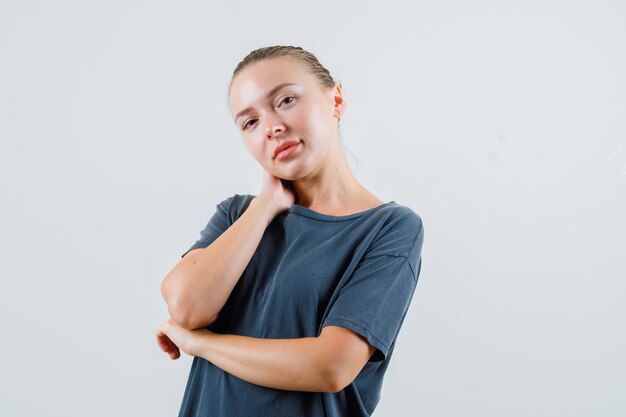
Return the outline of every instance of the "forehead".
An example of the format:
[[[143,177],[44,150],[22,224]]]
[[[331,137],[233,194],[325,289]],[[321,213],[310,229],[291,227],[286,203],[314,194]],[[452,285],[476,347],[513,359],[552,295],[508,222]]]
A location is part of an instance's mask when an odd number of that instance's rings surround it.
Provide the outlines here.
[[[289,57],[279,57],[264,60],[251,64],[237,74],[231,86],[230,95],[230,103],[231,111],[235,114],[240,110],[250,106],[254,106],[258,102],[266,98],[266,94],[274,87],[282,83],[293,83],[304,87],[309,86],[316,81],[313,76],[309,73],[301,62],[296,59]]]

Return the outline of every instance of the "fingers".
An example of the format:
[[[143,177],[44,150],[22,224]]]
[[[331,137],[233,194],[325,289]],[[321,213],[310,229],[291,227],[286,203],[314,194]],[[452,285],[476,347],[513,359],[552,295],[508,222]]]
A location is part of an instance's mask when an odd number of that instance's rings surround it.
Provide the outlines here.
[[[162,332],[159,327],[156,332],[156,336],[157,342],[159,346],[163,351],[167,353],[172,360],[177,360],[180,356],[180,350],[167,335]]]
[[[172,360],[180,358],[180,350],[167,336],[163,336],[158,338],[158,342],[161,349],[169,355]]]
[[[162,350],[166,352],[172,349],[173,346],[175,346],[171,340],[165,335],[160,335],[162,336],[157,336],[157,342],[159,346]]]
[[[176,348],[175,351],[171,352],[168,352],[168,354],[172,360],[175,360],[179,358],[180,356],[180,352],[178,348]]]

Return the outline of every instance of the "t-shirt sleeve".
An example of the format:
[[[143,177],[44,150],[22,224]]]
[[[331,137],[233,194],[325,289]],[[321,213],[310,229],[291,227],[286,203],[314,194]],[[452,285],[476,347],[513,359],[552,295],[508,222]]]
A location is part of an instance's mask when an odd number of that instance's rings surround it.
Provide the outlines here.
[[[200,232],[200,236],[193,245],[182,254],[181,259],[190,251],[197,248],[204,248],[210,245],[214,241],[230,226],[228,214],[233,197],[228,197],[216,205],[216,210],[204,228]]]
[[[386,230],[381,238],[376,240],[366,252],[355,268],[352,274],[342,287],[322,325],[335,325],[348,328],[364,337],[376,350],[369,361],[374,362],[385,360],[399,332],[407,312],[415,290],[421,266],[421,250],[423,243],[423,228],[421,220],[417,215],[410,215]]]

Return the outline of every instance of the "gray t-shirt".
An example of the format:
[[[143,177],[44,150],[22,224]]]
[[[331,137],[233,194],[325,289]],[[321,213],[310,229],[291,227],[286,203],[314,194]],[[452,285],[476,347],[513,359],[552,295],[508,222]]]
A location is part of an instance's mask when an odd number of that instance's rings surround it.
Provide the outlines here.
[[[423,243],[423,227],[421,218],[409,208],[391,201],[355,214],[339,216],[325,215],[299,205],[294,205],[276,216],[266,229],[258,247],[215,322],[209,328],[215,332],[262,338],[295,338],[319,336],[324,325],[335,325],[350,329],[366,338],[376,351],[352,383],[338,393],[280,390],[250,383],[224,371],[203,358],[194,357],[178,417],[222,416],[323,417],[370,416],[379,401],[384,376],[394,349],[396,339],[412,299],[421,267],[421,251]],[[219,203],[216,211],[189,250],[208,246],[239,218],[255,196],[235,194]]]

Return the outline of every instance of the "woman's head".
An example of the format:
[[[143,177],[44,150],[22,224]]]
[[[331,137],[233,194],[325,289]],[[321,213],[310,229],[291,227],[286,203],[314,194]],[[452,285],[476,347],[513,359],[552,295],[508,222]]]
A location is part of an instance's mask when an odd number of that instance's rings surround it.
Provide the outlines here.
[[[335,81],[327,69],[322,66],[315,56],[299,47],[285,46],[275,46],[254,50],[237,65],[228,88],[230,109],[235,123],[253,157],[270,173],[280,178],[291,180],[312,176],[344,157],[340,143],[339,120],[345,109],[340,83]],[[297,143],[289,156],[282,155],[274,157],[280,147],[290,143]]]

